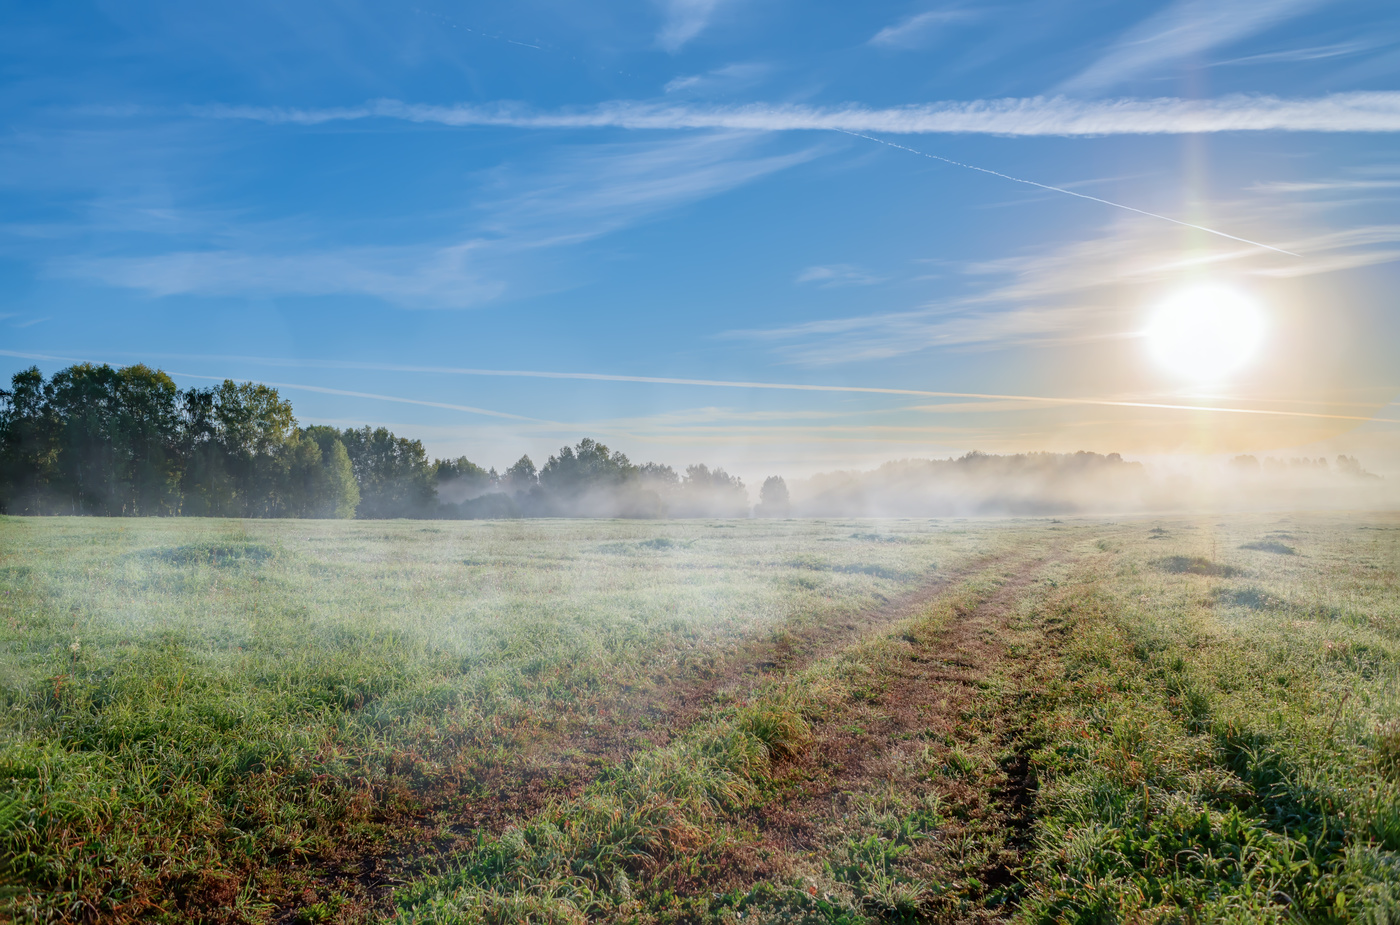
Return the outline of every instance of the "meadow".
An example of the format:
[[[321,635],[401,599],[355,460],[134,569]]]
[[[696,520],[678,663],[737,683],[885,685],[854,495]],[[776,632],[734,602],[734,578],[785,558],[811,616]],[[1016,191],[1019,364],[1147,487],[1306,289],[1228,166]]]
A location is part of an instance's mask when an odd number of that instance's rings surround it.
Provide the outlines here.
[[[180,519],[3,518],[0,536],[0,915],[23,922],[161,921],[453,923],[1023,921],[1400,921],[1400,519],[1270,515],[1118,521],[255,521]]]

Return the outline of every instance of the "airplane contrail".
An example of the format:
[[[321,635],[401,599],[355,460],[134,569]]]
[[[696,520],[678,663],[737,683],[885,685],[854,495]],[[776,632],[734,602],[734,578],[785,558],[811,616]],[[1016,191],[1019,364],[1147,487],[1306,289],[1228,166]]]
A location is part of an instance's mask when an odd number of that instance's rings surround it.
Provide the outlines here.
[[[873,136],[839,128],[832,131],[864,139],[955,166],[983,173],[1014,182],[1083,199],[1172,223],[1278,253],[1294,257],[1303,257],[1301,255],[1278,247],[1229,234],[1222,231],[1133,207],[1120,203],[1027,179],[1015,177],[1007,174],[933,154]]]
[[[340,389],[303,384],[268,381],[261,384],[277,388],[375,400],[445,409],[498,418],[563,427],[571,426],[563,423],[465,405]],[[230,377],[201,375],[172,371],[168,375],[207,381],[223,381]]]
[[[490,377],[505,377],[691,386],[715,388],[869,394],[996,401],[1023,401],[1065,406],[1086,406],[1130,408],[1398,424],[1400,419],[1301,411],[1192,404],[1067,397],[923,390],[869,386],[783,383],[595,373],[467,368],[236,356],[165,354],[156,357],[247,362],[286,367],[345,369]],[[296,384],[268,382],[272,386],[419,405],[558,426],[571,426],[566,423],[533,418],[462,405]],[[0,356],[68,362],[90,362],[78,358],[0,350]],[[226,377],[171,373],[215,382]]]

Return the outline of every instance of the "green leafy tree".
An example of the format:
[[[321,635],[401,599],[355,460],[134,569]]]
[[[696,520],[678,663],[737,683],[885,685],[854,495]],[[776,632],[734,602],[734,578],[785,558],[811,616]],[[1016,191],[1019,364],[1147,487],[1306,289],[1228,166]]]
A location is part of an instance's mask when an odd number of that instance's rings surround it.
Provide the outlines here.
[[[567,446],[561,448],[558,456],[551,456],[539,474],[539,483],[548,491],[561,495],[567,495],[592,489],[616,487],[637,475],[638,470],[623,453],[610,451],[608,447],[589,438],[584,438],[572,449]]]
[[[117,373],[117,417],[114,428],[117,493],[123,513],[176,515],[180,510],[180,475],[183,462],[179,444],[179,391],[168,375],[143,365],[121,368]]]
[[[346,429],[341,436],[360,489],[359,517],[367,518],[423,517],[436,513],[437,499],[432,480],[433,470],[421,441],[395,437],[388,429],[364,427],[360,429]]]
[[[503,484],[509,491],[517,493],[527,493],[538,485],[538,473],[535,465],[528,455],[523,455],[520,459],[507,469],[502,480]]]
[[[233,495],[225,499],[230,509],[227,513],[243,516],[271,516],[278,513],[279,503],[277,488],[285,480],[290,461],[285,448],[296,429],[291,404],[281,399],[276,390],[265,385],[249,382],[240,384],[226,379],[214,392],[213,417],[216,427],[215,441],[224,454],[223,465]]]
[[[51,380],[46,396],[57,421],[58,458],[55,486],[69,498],[76,512],[92,514],[120,513],[121,498],[117,438],[117,430],[120,411],[116,371],[109,366],[84,363],[61,370]]]
[[[51,487],[58,474],[58,421],[48,400],[46,383],[38,367],[32,367],[13,375],[10,390],[0,390],[0,512],[15,514],[39,514],[55,511],[59,502]]]
[[[281,512],[286,516],[316,518],[354,518],[359,502],[359,490],[348,454],[342,441],[328,427],[331,437],[320,440],[306,431],[297,432],[284,451],[288,457],[286,483],[281,495]]]
[[[760,502],[757,510],[758,516],[779,517],[786,517],[790,512],[790,499],[788,490],[784,479],[779,476],[771,476],[765,480],[760,490]]]
[[[645,485],[654,489],[665,490],[672,489],[679,485],[680,479],[678,475],[671,466],[652,462],[648,462],[639,467],[637,474],[640,481]]]
[[[740,477],[728,475],[722,468],[712,470],[702,463],[687,467],[685,476],[682,480],[676,510],[677,516],[705,516],[738,517],[748,515],[747,492]]]
[[[493,472],[489,472],[471,461],[465,455],[453,460],[437,460],[434,466],[433,482],[439,498],[455,502],[479,496],[496,489],[498,480]]]
[[[184,462],[181,480],[182,513],[195,516],[219,516],[233,512],[235,493],[215,415],[216,393],[214,389],[190,389],[181,394],[181,421],[177,440]]]

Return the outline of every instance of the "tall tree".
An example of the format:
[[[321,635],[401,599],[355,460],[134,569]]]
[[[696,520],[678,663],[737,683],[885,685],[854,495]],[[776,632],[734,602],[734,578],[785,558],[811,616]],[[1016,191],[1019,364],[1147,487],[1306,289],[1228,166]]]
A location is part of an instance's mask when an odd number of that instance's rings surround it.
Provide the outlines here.
[[[119,462],[116,434],[120,413],[117,374],[110,366],[82,363],[60,371],[51,380],[47,398],[59,425],[57,432],[59,452],[55,484],[70,498],[76,512],[95,514],[120,513]]]
[[[270,516],[277,513],[278,501],[276,487],[285,477],[289,461],[284,450],[295,429],[295,421],[290,403],[281,399],[275,389],[256,383],[225,380],[214,392],[213,419],[216,425],[216,440],[223,452],[223,462],[233,494],[229,513],[244,516]]]
[[[538,473],[535,465],[528,455],[523,455],[520,459],[506,470],[503,480],[504,487],[509,491],[515,493],[527,493],[538,485]]]
[[[194,516],[220,516],[233,512],[234,488],[228,468],[215,414],[216,390],[210,389],[187,389],[181,396],[181,426],[177,438],[184,464],[181,481],[182,513]]]
[[[59,501],[52,488],[58,472],[58,421],[48,400],[46,382],[36,366],[13,375],[10,391],[0,390],[0,512],[15,514],[33,514],[50,513],[58,509]]]
[[[608,447],[589,438],[583,438],[573,450],[567,446],[561,448],[558,456],[551,456],[539,474],[539,483],[549,491],[562,495],[599,488],[619,486],[637,474],[637,467],[632,465],[625,454],[610,451]]]
[[[312,443],[318,448],[321,470],[314,501],[310,503],[309,513],[300,516],[336,518],[344,519],[356,516],[360,501],[360,490],[351,461],[339,431],[333,428],[319,425],[305,428],[299,433],[300,441]]]
[[[760,502],[756,512],[759,516],[778,517],[786,517],[790,511],[790,499],[788,489],[783,478],[779,476],[770,476],[764,482],[760,490]]]
[[[179,444],[179,391],[168,375],[143,365],[121,368],[117,374],[117,417],[114,428],[118,489],[122,513],[176,515],[180,510],[179,483],[182,459]]]
[[[299,431],[289,440],[284,449],[287,459],[285,483],[280,493],[278,513],[286,516],[316,518],[354,518],[359,502],[359,490],[348,454],[337,435],[321,441],[306,431]]]
[[[422,517],[434,514],[436,506],[436,496],[432,481],[432,469],[421,441],[396,437],[386,429],[366,426],[358,430],[346,429],[341,436],[351,462],[360,490],[359,517],[368,518]]]

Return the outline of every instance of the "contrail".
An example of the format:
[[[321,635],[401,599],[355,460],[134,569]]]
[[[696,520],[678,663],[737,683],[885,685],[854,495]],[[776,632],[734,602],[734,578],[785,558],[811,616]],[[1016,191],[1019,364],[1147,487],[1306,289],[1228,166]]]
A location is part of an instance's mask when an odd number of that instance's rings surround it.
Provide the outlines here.
[[[562,423],[471,406],[310,385],[268,381],[260,384],[278,388],[313,392],[317,393],[360,398],[438,408],[518,421],[564,427],[570,426]],[[90,359],[4,350],[0,350],[0,355],[24,359],[74,363],[95,362]],[[167,371],[170,376],[197,380],[221,382],[236,377],[224,376],[212,376],[172,371]],[[250,359],[256,363],[259,358],[241,358],[246,361]]]
[[[987,174],[1014,182],[1087,200],[1205,232],[1228,239],[1293,257],[1302,257],[1302,255],[1267,244],[1229,234],[1225,232],[1140,209],[1120,203],[1062,188],[1008,175],[997,171],[961,162],[938,155],[929,153],[873,136],[838,128],[833,131],[864,139],[955,166]]]
[[[157,354],[152,357],[248,362],[287,367],[342,369],[491,377],[507,377],[690,386],[715,388],[869,394],[1004,401],[1023,401],[1066,406],[1088,406],[1132,408],[1398,424],[1400,419],[1314,412],[1173,403],[991,393],[973,393],[864,386],[722,380],[595,373],[465,368],[236,356],[170,354]],[[305,385],[269,382],[272,386],[442,408],[561,427],[569,424],[467,406]],[[0,350],[0,356],[68,362],[88,362],[77,358]],[[227,378],[171,373],[215,382]]]
[[[563,427],[570,426],[562,423],[471,406],[348,390],[302,384],[269,381],[260,383],[276,388],[305,391],[341,396],[363,398],[388,402],[408,404],[459,411],[480,415],[532,423]],[[201,375],[171,371],[169,375],[192,379],[210,381],[223,381],[230,377]]]

